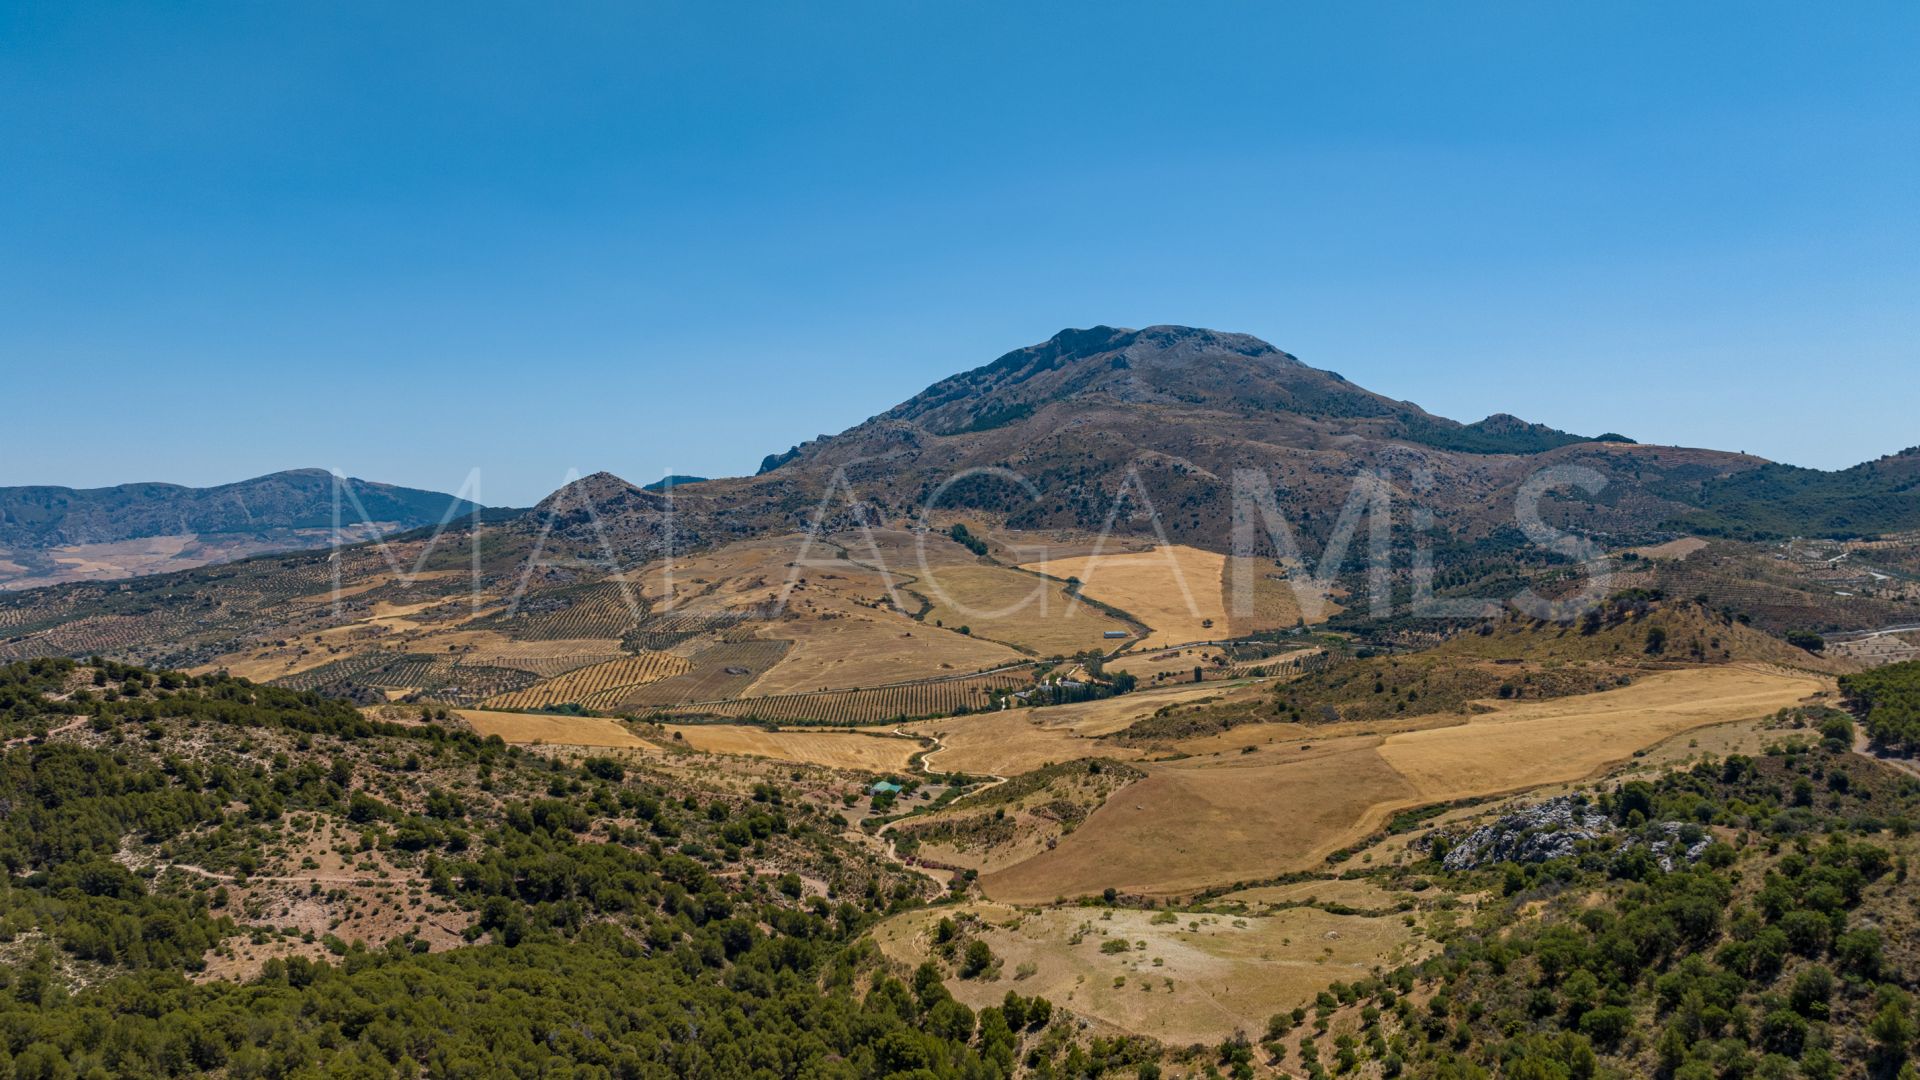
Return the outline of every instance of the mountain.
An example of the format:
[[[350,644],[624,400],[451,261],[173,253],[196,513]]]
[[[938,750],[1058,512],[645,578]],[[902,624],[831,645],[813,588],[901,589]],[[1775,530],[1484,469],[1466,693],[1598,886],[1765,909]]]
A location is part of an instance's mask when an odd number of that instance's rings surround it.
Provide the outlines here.
[[[1897,532],[1920,527],[1920,446],[1843,470],[1830,472],[1774,463],[1701,485],[1694,499],[1700,510],[1682,517],[1681,526],[1705,534],[1761,539],[1798,535],[1841,538]]]
[[[643,490],[654,492],[664,491],[677,486],[704,482],[710,478],[698,476],[681,474],[670,474],[643,486]]]
[[[768,456],[757,478],[703,484],[700,493],[737,509],[760,506],[789,521],[837,475],[890,512],[913,513],[937,492],[942,507],[988,512],[1017,528],[1100,529],[1111,516],[1121,531],[1147,528],[1144,506],[1151,502],[1171,538],[1222,551],[1229,540],[1234,472],[1258,469],[1275,484],[1292,524],[1309,535],[1327,535],[1362,472],[1385,475],[1399,501],[1419,495],[1442,529],[1469,541],[1511,528],[1520,487],[1544,465],[1584,466],[1606,482],[1597,494],[1547,498],[1542,513],[1548,522],[1622,536],[1651,535],[1677,516],[1696,511],[1698,487],[1760,467],[1760,458],[1709,450],[1643,446],[1614,433],[1590,438],[1500,414],[1467,425],[1362,387],[1248,335],[1173,325],[1134,330],[1103,327],[1069,330],[942,381],[850,430]],[[977,471],[1002,469],[1019,474],[1022,483]]]
[[[349,478],[338,479],[326,470],[301,468],[216,487],[196,488],[164,483],[136,483],[96,489],[38,486],[0,488],[0,587],[21,587],[79,579],[109,579],[205,564],[265,551],[325,546],[337,521],[358,540],[433,524],[473,512],[477,505],[450,495]]]

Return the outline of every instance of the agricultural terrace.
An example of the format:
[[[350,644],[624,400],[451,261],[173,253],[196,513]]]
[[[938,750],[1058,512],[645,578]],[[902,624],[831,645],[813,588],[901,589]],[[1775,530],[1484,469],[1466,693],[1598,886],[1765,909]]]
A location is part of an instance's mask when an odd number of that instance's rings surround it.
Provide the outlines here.
[[[570,703],[597,710],[613,709],[628,690],[692,670],[692,664],[685,658],[665,653],[649,653],[638,656],[621,658],[564,673],[532,687],[491,698],[484,704],[499,709],[539,709]]]
[[[887,612],[859,610],[848,613],[803,615],[798,613],[758,628],[760,637],[791,642],[788,652],[747,691],[761,697],[883,685],[924,677],[972,672],[1022,661],[1026,657],[1008,646]]]
[[[1376,731],[1334,736],[1308,725],[1277,724],[1243,727],[1193,746],[1209,756],[1140,763],[1148,776],[1109,802],[1049,852],[980,880],[989,897],[1023,904],[1098,893],[1109,887],[1141,895],[1180,896],[1203,888],[1311,868],[1332,852],[1363,838],[1397,809],[1586,778],[1674,735],[1705,726],[1767,715],[1823,690],[1821,679],[1734,666],[1665,671],[1618,690],[1545,701],[1485,704],[1491,711],[1471,717],[1448,715],[1409,720],[1430,725],[1383,735]],[[1225,749],[1222,739],[1242,744],[1238,750]]]
[[[1032,668],[1023,666],[1008,671],[854,690],[744,698],[686,707],[684,713],[782,722],[856,725],[890,723],[900,720],[990,709],[993,691],[1025,687],[1033,682]]]

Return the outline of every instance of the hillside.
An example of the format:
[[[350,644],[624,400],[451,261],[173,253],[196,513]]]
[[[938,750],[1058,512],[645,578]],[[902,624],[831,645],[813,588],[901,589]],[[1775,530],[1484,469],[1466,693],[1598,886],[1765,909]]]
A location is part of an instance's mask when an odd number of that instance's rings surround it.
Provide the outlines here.
[[[336,476],[326,470],[301,468],[205,489],[160,483],[142,483],[95,489],[42,486],[0,488],[0,588],[38,586],[72,580],[107,580],[209,564],[268,551],[327,546],[336,522],[355,540],[438,523],[476,510],[476,504],[444,494]]]
[[[859,939],[878,917],[918,905],[930,884],[848,841],[807,787],[837,783],[830,771],[792,767],[690,781],[659,760],[541,756],[476,736],[445,716],[406,709],[403,719],[370,719],[338,702],[226,680],[49,661],[0,667],[0,900],[1,1072],[8,1076],[535,1075],[578,1064],[600,1074],[640,1077],[795,1075],[801,1063],[840,1064],[822,1075],[906,1075],[914,1064],[940,1063],[940,1075],[1008,1075],[1017,1056],[1043,1061],[1084,1054],[1063,1015],[1050,1033],[1048,1009],[962,1010],[935,983],[907,989]]]
[[[1433,647],[1416,652],[1351,659],[1276,686],[1269,700],[1167,710],[1138,721],[1114,737],[1126,745],[1154,744],[1278,720],[1303,723],[1366,722],[1475,711],[1481,702],[1555,699],[1625,686],[1647,674],[1682,666],[1749,664],[1833,674],[1853,670],[1853,665],[1795,648],[1732,617],[1690,601],[1669,601],[1627,592],[1571,623],[1548,622],[1513,613],[1457,633]]]
[[[1761,539],[1794,536],[1845,538],[1895,533],[1920,527],[1920,446],[1840,471],[1830,472],[1771,463],[1744,473],[1703,482],[1689,500],[1698,504],[1699,510],[1681,517],[1679,525],[1687,530],[1709,534]]]
[[[1420,499],[1456,538],[1482,543],[1510,532],[1520,486],[1541,467],[1572,464],[1596,470],[1608,483],[1596,498],[1546,500],[1546,520],[1624,536],[1660,537],[1661,524],[1695,509],[1689,493],[1705,480],[1733,475],[1763,464],[1758,458],[1706,450],[1641,446],[1615,434],[1586,438],[1500,413],[1466,425],[1354,384],[1247,335],[1176,325],[1135,330],[1099,327],[1062,333],[940,382],[853,428],[767,456],[757,477],[700,484],[698,507],[768,526],[802,522],[837,476],[886,515],[915,514],[936,492],[942,509],[981,513],[1017,529],[1099,530],[1111,519],[1120,532],[1149,533],[1149,503],[1171,540],[1217,551],[1229,548],[1235,471],[1259,470],[1277,487],[1279,505],[1305,536],[1324,539],[1363,472],[1384,474],[1400,506],[1412,500],[1415,473],[1433,477]],[[952,482],[972,470],[1012,470],[1023,482],[987,474]]]

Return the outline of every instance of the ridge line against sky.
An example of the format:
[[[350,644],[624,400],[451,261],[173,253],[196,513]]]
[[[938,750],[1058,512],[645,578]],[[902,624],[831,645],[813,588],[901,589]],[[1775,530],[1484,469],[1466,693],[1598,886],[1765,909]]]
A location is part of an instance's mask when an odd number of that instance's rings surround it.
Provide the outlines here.
[[[1783,4],[1383,7],[843,5],[729,14],[690,4],[512,9],[465,5],[185,6],[21,3],[0,10],[0,371],[14,407],[0,439],[0,484],[220,483],[311,465],[389,483],[451,492],[478,466],[488,504],[529,505],[578,472],[750,474],[764,454],[859,423],[945,377],[1072,326],[1177,323],[1252,334],[1369,389],[1466,422],[1500,411],[1567,430],[1734,450],[1813,467],[1842,468],[1920,443],[1920,199],[1920,7],[1872,3],[1818,11]]]

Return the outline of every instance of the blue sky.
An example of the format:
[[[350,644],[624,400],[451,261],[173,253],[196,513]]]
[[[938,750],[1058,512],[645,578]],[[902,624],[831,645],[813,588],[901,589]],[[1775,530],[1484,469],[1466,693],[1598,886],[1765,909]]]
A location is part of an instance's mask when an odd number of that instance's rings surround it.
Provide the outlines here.
[[[937,380],[1070,326],[1187,323],[1248,332],[1376,390],[1467,421],[1500,410],[1574,430],[1748,451],[1799,464],[1836,468],[1920,442],[1920,7],[1910,4],[1207,4],[97,4],[0,1],[0,367],[9,408],[0,435],[0,483],[217,482],[300,465],[449,490],[480,467],[484,502],[526,505],[578,471],[740,473],[796,441],[853,425]]]

